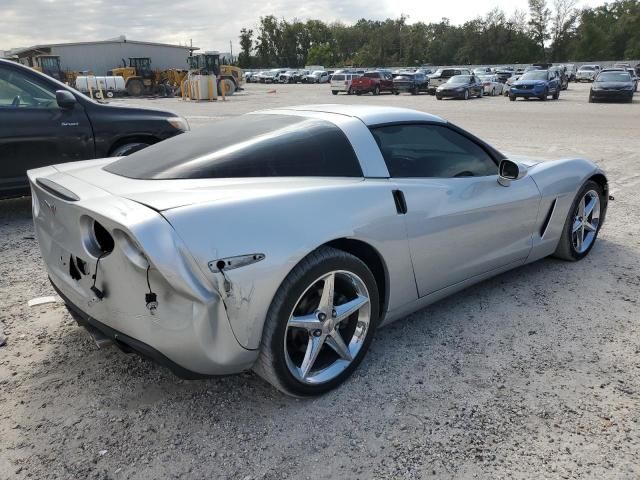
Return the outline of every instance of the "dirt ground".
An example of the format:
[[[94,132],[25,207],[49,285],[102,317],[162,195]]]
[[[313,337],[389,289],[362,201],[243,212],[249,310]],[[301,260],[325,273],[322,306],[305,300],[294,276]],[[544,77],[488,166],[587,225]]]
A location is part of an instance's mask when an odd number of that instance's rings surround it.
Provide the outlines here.
[[[252,86],[225,102],[195,104],[174,100],[126,100],[132,104],[172,110],[186,117],[194,128],[212,128],[221,119],[257,109],[308,103],[345,103],[405,106],[437,114],[471,131],[505,152],[551,158],[577,156],[593,159],[607,170],[615,198],[596,246],[584,262],[570,263],[549,259],[506,273],[432,306],[379,331],[364,363],[344,386],[320,398],[303,401],[285,397],[251,373],[199,381],[182,381],[160,366],[113,348],[99,350],[85,331],[76,326],[61,303],[27,307],[28,299],[53,294],[34,238],[28,198],[0,202],[0,327],[7,341],[0,349],[0,479],[154,479],[167,478],[220,479],[521,478],[640,479],[640,193],[640,96],[631,104],[587,104],[588,85],[571,85],[558,102],[510,101],[503,97],[461,101],[438,101],[430,96],[332,97],[328,85]]]

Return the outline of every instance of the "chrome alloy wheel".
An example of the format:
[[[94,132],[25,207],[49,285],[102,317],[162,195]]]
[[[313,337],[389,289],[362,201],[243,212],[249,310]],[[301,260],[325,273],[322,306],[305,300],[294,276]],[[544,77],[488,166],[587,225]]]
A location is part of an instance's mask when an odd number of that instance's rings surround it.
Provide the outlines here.
[[[598,193],[593,190],[588,190],[578,204],[574,217],[572,228],[572,244],[576,252],[580,254],[588,250],[595,239],[600,220],[600,201]]]
[[[284,341],[286,363],[290,372],[298,381],[308,384],[318,384],[330,381],[342,373],[357,356],[366,339],[369,330],[371,310],[369,293],[363,280],[352,272],[338,270],[330,272],[315,280],[304,292],[297,301],[288,321]]]

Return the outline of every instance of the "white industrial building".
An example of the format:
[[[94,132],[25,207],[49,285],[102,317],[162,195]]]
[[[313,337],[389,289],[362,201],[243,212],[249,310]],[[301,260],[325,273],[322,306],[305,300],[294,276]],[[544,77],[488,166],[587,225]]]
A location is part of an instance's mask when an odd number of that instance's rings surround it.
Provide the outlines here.
[[[106,75],[108,70],[123,65],[123,60],[128,63],[128,57],[150,57],[152,69],[187,69],[187,58],[197,47],[129,40],[124,35],[111,40],[38,45],[24,48],[17,48],[3,53],[5,57],[17,58],[19,62],[30,66],[30,59],[39,55],[55,55],[60,57],[60,63],[62,70],[79,71],[89,71],[96,75]]]

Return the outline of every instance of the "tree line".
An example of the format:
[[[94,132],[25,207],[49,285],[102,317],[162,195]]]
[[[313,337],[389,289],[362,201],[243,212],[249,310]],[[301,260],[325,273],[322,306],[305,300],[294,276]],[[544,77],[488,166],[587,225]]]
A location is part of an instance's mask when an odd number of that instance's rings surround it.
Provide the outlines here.
[[[402,66],[462,64],[497,64],[636,59],[640,58],[640,0],[618,0],[593,8],[577,8],[577,0],[529,0],[529,11],[517,11],[509,17],[500,8],[493,9],[485,15],[468,21],[462,25],[452,25],[446,17],[437,23],[409,22],[407,16],[379,21],[362,19],[351,25],[338,22],[328,24],[318,20],[306,21],[279,19],[272,15],[261,17],[256,28],[242,28],[240,32],[241,52],[238,57],[238,63],[242,68],[297,67],[313,64],[329,66],[351,65],[356,66]]]

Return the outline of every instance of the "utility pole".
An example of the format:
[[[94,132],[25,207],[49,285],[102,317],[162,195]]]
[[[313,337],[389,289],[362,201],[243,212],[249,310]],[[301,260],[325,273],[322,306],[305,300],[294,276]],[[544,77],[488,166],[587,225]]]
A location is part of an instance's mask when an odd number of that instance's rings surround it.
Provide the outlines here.
[[[233,51],[232,46],[232,42],[231,40],[229,41],[230,47],[230,52],[231,60],[230,58],[231,63],[234,63]]]

